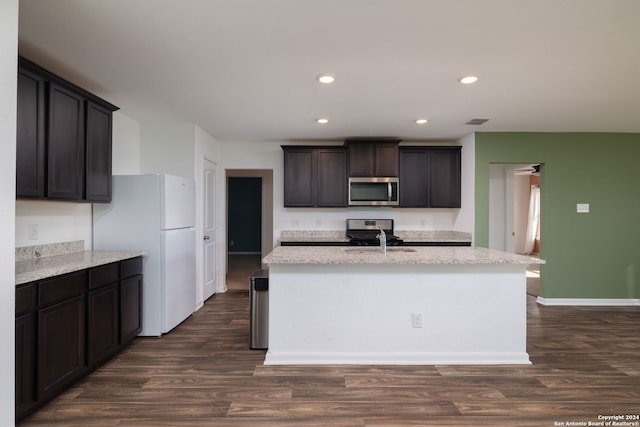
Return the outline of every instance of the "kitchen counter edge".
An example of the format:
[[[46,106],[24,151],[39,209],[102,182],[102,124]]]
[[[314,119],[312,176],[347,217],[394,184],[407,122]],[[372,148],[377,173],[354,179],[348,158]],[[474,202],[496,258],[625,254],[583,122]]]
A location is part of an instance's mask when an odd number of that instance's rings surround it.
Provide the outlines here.
[[[57,276],[87,269],[98,266],[120,261],[145,255],[144,251],[81,251],[64,254],[18,261],[15,264],[15,282],[16,286]]]
[[[377,251],[372,247],[366,247],[359,252],[356,247],[316,246],[278,246],[262,260],[269,265],[306,264],[427,264],[435,265],[468,264],[483,264],[487,265],[508,264],[518,265],[542,264],[546,262],[538,258],[504,252],[478,247],[452,247],[438,246],[422,247],[418,246],[410,247],[394,247],[398,250],[389,250],[386,254]]]

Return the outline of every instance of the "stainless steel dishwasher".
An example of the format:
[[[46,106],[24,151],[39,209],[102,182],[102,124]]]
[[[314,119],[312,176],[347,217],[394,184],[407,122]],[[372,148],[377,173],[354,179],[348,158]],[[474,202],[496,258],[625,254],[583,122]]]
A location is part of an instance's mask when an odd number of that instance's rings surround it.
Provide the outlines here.
[[[268,284],[268,269],[261,269],[252,273],[250,277],[250,349],[268,349],[269,307]]]

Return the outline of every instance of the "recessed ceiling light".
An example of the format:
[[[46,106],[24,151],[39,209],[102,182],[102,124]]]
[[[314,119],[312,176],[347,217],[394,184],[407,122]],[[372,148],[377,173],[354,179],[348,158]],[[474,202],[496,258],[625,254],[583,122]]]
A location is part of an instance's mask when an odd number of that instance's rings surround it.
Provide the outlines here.
[[[415,120],[415,123],[419,125],[426,124],[428,121],[428,119],[424,118],[420,118]]]
[[[469,75],[471,76],[466,76],[461,78],[459,81],[463,84],[472,84],[478,81],[478,77],[477,76]]]
[[[330,84],[334,82],[335,82],[335,76],[331,74],[324,73],[316,75],[316,79],[317,81],[323,84]]]
[[[326,124],[330,121],[329,120],[328,118],[320,118],[316,119],[316,121],[318,124]]]

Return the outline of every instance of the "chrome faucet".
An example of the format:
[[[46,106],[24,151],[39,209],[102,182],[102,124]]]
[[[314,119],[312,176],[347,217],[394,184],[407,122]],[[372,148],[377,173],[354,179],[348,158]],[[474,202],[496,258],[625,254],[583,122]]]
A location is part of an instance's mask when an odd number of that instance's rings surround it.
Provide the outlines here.
[[[385,254],[386,254],[386,235],[382,227],[383,226],[379,226],[380,232],[376,237],[380,240],[380,251]]]

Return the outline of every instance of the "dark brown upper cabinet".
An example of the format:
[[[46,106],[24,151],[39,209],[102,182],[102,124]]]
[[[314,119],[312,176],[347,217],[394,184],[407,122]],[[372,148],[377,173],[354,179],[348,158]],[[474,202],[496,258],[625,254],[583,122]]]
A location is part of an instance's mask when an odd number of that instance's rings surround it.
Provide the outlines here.
[[[63,200],[82,200],[84,192],[85,141],[84,132],[85,128],[84,105],[85,101],[83,97],[61,85],[50,83],[48,116],[49,120],[47,139],[47,197]]]
[[[365,139],[355,138],[345,140],[345,145],[349,150],[349,167],[348,176],[353,177],[398,177],[398,145],[401,140],[395,139]]]
[[[347,176],[346,172],[347,158],[347,151],[341,148],[333,149],[328,149],[325,148],[316,150],[317,164],[317,192],[316,205],[319,207],[345,207],[347,204]]]
[[[399,148],[400,196],[400,207],[445,208],[459,208],[461,203],[461,146],[441,146],[419,147],[403,147]]]
[[[117,107],[55,75],[20,56],[18,75],[16,173],[16,198],[66,200],[97,202],[109,202],[111,198],[111,164],[112,114]]]
[[[284,156],[284,207],[347,207],[347,150],[341,147],[283,146]]]
[[[86,133],[85,195],[87,200],[95,201],[107,202],[111,201],[112,150],[112,111],[99,104],[92,102],[87,102]]]
[[[16,160],[16,175],[17,197],[45,198],[45,121],[45,77],[24,68],[20,68],[18,72],[17,115],[17,130],[16,141],[17,145]]]
[[[316,174],[316,166],[314,150],[310,148],[305,148],[287,147],[283,146],[284,156],[284,207],[312,207],[315,205],[316,181],[314,178]]]

